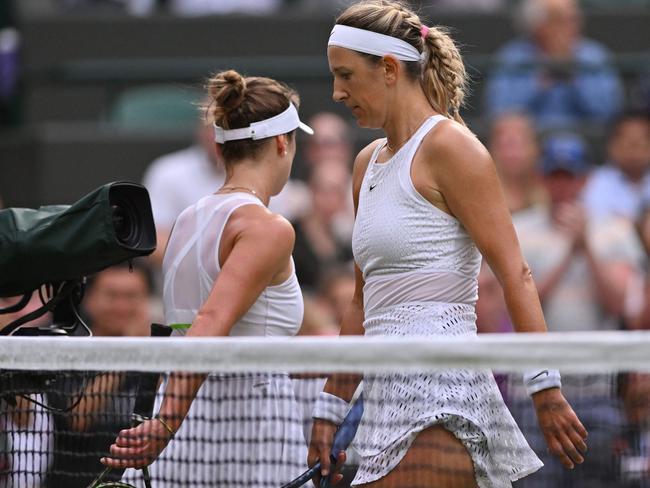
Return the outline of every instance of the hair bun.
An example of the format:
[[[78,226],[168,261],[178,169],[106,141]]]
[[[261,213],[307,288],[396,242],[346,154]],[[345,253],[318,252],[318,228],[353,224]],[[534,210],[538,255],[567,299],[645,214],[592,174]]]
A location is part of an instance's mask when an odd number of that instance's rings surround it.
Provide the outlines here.
[[[236,109],[241,105],[245,98],[246,92],[246,80],[241,74],[234,70],[229,70],[217,74],[210,79],[208,85],[209,93],[217,107],[215,115],[217,119],[227,115],[230,112]]]

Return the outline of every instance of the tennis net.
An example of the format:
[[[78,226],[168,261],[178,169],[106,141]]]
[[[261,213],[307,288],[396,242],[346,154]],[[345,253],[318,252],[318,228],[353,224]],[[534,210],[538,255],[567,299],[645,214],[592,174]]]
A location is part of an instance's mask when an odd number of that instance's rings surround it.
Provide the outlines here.
[[[434,464],[440,480],[470,476],[483,488],[519,477],[539,467],[513,428],[512,417],[544,466],[516,483],[515,487],[608,487],[641,488],[650,484],[650,332],[613,332],[578,334],[488,334],[473,338],[234,338],[0,338],[0,487],[89,487],[103,474],[103,487],[119,481],[138,487],[281,487],[307,469],[307,447],[311,431],[311,412],[327,376],[334,373],[354,391],[354,382],[362,375],[364,414],[343,472],[342,486],[383,477],[398,464],[413,470],[389,487],[420,486]],[[158,413],[164,390],[173,377],[176,384],[208,373],[179,430],[145,475],[141,470],[116,468],[107,472],[100,462],[120,431]],[[563,392],[590,434],[584,464],[565,470],[547,450],[532,403],[522,383],[522,372],[554,367],[562,371]],[[413,450],[403,457],[418,431],[435,424],[456,438],[419,436],[415,447],[423,446],[428,457],[411,462]],[[178,386],[166,401],[182,400]],[[461,459],[468,454],[471,461],[468,472]]]

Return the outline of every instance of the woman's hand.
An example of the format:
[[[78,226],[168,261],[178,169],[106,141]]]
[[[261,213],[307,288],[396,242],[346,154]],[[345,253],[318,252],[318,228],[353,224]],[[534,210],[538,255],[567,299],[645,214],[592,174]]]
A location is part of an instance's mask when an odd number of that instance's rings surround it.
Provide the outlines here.
[[[101,463],[112,468],[142,468],[152,463],[160,454],[169,442],[172,436],[165,426],[157,418],[145,421],[136,427],[120,431],[114,443],[110,448],[111,456],[102,458]]]
[[[331,484],[337,484],[343,477],[338,471],[345,462],[346,459],[345,452],[341,452],[338,457],[335,470],[331,473],[331,448],[337,427],[334,423],[320,419],[314,419],[307,461],[310,468],[318,461],[322,462],[320,472],[312,479],[315,487],[320,486],[320,477],[331,474]]]
[[[545,438],[550,453],[558,457],[561,463],[568,469],[573,469],[576,464],[581,464],[584,460],[583,454],[587,451],[586,439],[588,434],[586,430],[571,407],[562,394],[559,388],[550,388],[533,394],[532,397],[540,427]]]

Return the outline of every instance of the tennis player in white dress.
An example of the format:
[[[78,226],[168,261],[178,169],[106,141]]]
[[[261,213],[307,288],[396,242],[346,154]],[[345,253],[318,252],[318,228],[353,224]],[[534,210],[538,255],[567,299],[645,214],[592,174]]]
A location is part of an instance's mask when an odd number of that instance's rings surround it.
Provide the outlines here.
[[[215,194],[204,197],[181,213],[173,228],[163,261],[165,321],[180,334],[191,336],[291,336],[296,334],[302,322],[303,300],[291,257],[295,235],[290,223],[266,209],[270,197],[278,193],[287,181],[295,152],[295,129],[314,133],[298,119],[296,93],[274,80],[256,77],[243,77],[232,70],[215,75],[208,84],[213,103],[208,108],[215,122],[215,139],[226,166],[227,180]],[[249,487],[280,486],[304,471],[307,450],[302,429],[302,419],[288,374],[219,374],[185,376],[172,373],[164,389],[165,393],[157,417],[133,429],[122,431],[111,448],[111,457],[102,460],[108,466],[137,468],[152,463],[149,469],[155,487]],[[136,478],[130,469],[125,475],[129,482]]]
[[[441,336],[474,337],[477,281],[482,253],[501,281],[512,320],[518,332],[546,330],[535,286],[521,253],[490,156],[458,116],[465,84],[463,62],[451,39],[441,29],[425,27],[414,13],[395,1],[376,0],[352,5],[339,17],[329,39],[328,60],[334,79],[334,100],[347,104],[362,127],[382,128],[387,137],[370,144],[355,160],[353,191],[357,214],[353,237],[357,282],[355,295],[342,324],[342,334],[364,334],[368,336],[420,336],[429,341]],[[528,445],[504,403],[491,372],[453,369],[429,373],[380,375],[363,379],[365,412],[354,443],[362,459],[353,484],[370,487],[508,488],[512,482],[543,466]],[[569,469],[584,459],[586,431],[560,392],[559,372],[544,370],[529,372],[525,379],[550,449]],[[333,375],[316,403],[308,464],[325,459],[323,473],[329,473],[329,446],[359,379]]]

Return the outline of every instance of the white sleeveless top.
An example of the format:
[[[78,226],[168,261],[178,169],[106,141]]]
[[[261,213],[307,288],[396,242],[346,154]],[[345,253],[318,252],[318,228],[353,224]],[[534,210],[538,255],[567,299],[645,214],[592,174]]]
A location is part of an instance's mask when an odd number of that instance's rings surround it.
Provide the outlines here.
[[[379,144],[372,155],[361,186],[353,237],[353,253],[365,279],[364,294],[364,334],[370,337],[420,337],[424,340],[435,340],[440,336],[472,337],[476,335],[474,306],[478,295],[477,280],[482,256],[461,224],[457,219],[437,208],[416,191],[411,178],[412,161],[425,135],[445,117],[435,116],[428,119],[393,157],[385,163],[377,164],[377,157],[386,142]],[[373,482],[386,475],[399,464],[419,432],[433,425],[441,425],[462,442],[472,458],[478,488],[512,488],[511,482],[539,468],[541,463],[527,443],[505,405],[491,371],[453,368],[409,373],[395,373],[364,376],[364,415],[354,440],[361,460],[352,485],[361,485]]]
[[[184,334],[196,316],[201,306],[206,300],[221,269],[218,256],[222,232],[231,214],[240,207],[246,205],[264,205],[253,195],[238,193],[208,195],[183,211],[176,221],[168,243],[163,262],[163,274],[164,280],[163,297],[165,322],[174,328],[176,333]],[[303,314],[303,299],[294,268],[288,279],[283,283],[266,287],[248,311],[232,328],[230,336],[294,336],[301,326]]]
[[[481,255],[461,223],[455,218],[432,205],[415,189],[411,177],[411,167],[414,156],[426,134],[445,117],[438,114],[426,120],[409,140],[391,159],[384,163],[376,163],[379,152],[386,144],[385,139],[373,152],[361,186],[352,242],[355,260],[362,272],[365,280],[364,295],[364,308],[367,314],[377,308],[404,303],[433,301],[474,305],[478,296],[478,276],[481,260]]]

